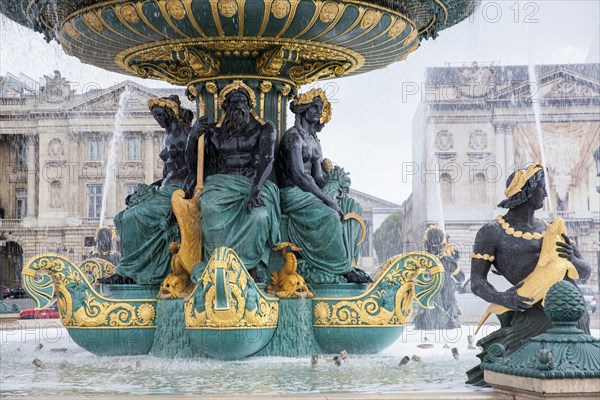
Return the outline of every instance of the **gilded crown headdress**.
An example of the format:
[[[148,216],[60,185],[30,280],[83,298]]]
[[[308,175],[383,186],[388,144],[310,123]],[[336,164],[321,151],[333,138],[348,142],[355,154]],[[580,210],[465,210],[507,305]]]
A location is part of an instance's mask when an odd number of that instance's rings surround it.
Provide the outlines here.
[[[241,80],[235,80],[229,84],[224,87],[219,95],[218,103],[218,107],[222,108],[225,101],[227,95],[231,92],[235,90],[244,90],[248,94],[250,101],[250,107],[253,108],[256,106],[256,97],[253,90],[246,84]]]
[[[152,98],[148,100],[148,107],[151,111],[154,106],[158,106],[164,108],[169,108],[173,113],[175,117],[175,118],[179,119],[179,105],[174,101],[167,98]]]
[[[446,235],[443,231],[439,225],[429,225],[426,229],[423,238],[424,241],[428,241],[428,233],[433,230],[438,230],[442,232],[443,236],[442,244],[445,244],[446,242]]]
[[[257,121],[263,126],[266,122],[262,118],[258,116],[254,110],[254,108],[256,105],[256,97],[254,91],[246,84],[241,80],[234,80],[233,82],[225,86],[222,90],[219,95],[218,103],[218,107],[224,110],[222,114],[221,118],[215,127],[221,127],[222,124],[225,118],[226,110],[223,109],[223,105],[225,102],[227,95],[236,90],[244,90],[249,97],[250,103],[250,113],[254,118]]]
[[[328,123],[331,119],[332,110],[331,108],[331,104],[328,100],[326,94],[324,90],[319,88],[309,90],[307,93],[300,94],[292,101],[292,105],[299,105],[310,104],[316,97],[320,98],[323,104],[323,108],[319,123],[323,124]]]

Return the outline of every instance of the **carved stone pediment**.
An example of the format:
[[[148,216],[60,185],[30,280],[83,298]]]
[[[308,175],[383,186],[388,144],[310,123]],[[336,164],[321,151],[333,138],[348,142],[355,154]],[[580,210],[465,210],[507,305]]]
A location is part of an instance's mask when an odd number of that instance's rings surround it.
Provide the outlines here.
[[[459,81],[458,89],[462,95],[470,97],[482,97],[488,94],[494,87],[492,79],[494,72],[491,68],[477,66],[477,64],[473,64],[472,68],[467,68],[460,72],[458,77]]]
[[[532,92],[537,93],[541,98],[552,99],[571,99],[596,97],[600,97],[600,84],[595,76],[585,76],[561,66],[555,69],[547,71],[533,78],[534,82],[523,80],[502,88],[497,93],[493,95],[493,100],[527,100],[531,98]]]
[[[83,100],[71,105],[68,111],[83,112],[106,112],[117,113],[121,94],[127,86],[131,92],[125,101],[125,110],[130,112],[133,111],[148,111],[147,103],[150,98],[161,97],[159,93],[153,92],[142,86],[129,81],[126,81],[104,90],[89,91],[83,95]]]
[[[591,86],[585,85],[575,81],[570,81],[562,80],[564,81],[559,81],[553,84],[550,90],[544,97],[549,98],[567,98],[590,97],[600,97],[600,91],[594,90]]]

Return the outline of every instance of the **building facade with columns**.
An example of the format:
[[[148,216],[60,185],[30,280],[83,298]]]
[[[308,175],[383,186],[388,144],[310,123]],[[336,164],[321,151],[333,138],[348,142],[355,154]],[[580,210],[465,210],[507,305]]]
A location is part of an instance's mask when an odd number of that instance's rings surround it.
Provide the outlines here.
[[[0,84],[0,158],[2,169],[2,184],[0,188],[0,231],[2,248],[0,258],[3,262],[0,279],[2,287],[20,287],[20,270],[24,262],[34,255],[48,252],[61,254],[78,262],[91,250],[96,229],[101,223],[111,225],[113,216],[125,206],[123,199],[141,183],[149,184],[162,178],[162,163],[158,156],[164,137],[164,132],[153,118],[147,107],[148,98],[171,95],[178,90],[151,89],[129,81],[118,84],[104,90],[93,90],[83,94],[75,94],[68,81],[56,70],[54,76],[47,76],[42,84],[26,77],[7,74]],[[180,89],[178,94],[184,107],[195,109]],[[119,140],[115,140],[115,130],[121,132]],[[123,117],[116,117],[121,106]]]
[[[589,284],[598,286],[600,211],[600,197],[596,190],[598,175],[592,153],[598,147],[600,135],[600,64],[516,66],[476,65],[469,66],[431,68],[427,70],[422,102],[413,122],[413,163],[406,168],[413,178],[413,190],[411,196],[402,206],[404,214],[404,238],[408,248],[421,246],[424,229],[431,224],[441,224],[462,254],[460,265],[467,273],[471,270],[469,256],[476,232],[486,223],[507,211],[495,206],[503,199],[508,176],[516,169],[523,168],[533,162],[543,162],[548,172],[549,197],[543,210],[535,214],[547,220],[559,215],[565,219],[569,235],[576,241],[584,257],[592,266],[592,275]]]
[[[164,131],[153,118],[147,107],[147,99],[177,94],[184,107],[195,111],[195,105],[186,98],[182,89],[153,89],[128,81],[117,84],[107,89],[89,91],[84,94],[75,94],[68,81],[56,70],[54,76],[48,76],[41,84],[25,76],[6,75],[0,82],[0,164],[2,168],[0,197],[0,286],[20,287],[20,270],[24,262],[35,255],[48,252],[61,254],[79,263],[92,248],[95,231],[102,224],[113,225],[113,216],[125,207],[124,200],[141,183],[149,184],[162,178],[162,162],[158,156],[164,139]],[[362,248],[362,262],[368,270],[374,268],[373,235],[373,219],[381,220],[386,212],[398,208],[396,204],[351,189],[351,194],[363,205],[367,236]],[[115,138],[115,131],[121,132]]]

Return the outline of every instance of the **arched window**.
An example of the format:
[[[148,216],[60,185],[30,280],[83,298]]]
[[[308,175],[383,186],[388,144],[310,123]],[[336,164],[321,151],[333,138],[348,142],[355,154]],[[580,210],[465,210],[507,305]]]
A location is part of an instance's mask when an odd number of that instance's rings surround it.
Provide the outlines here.
[[[63,200],[62,185],[60,181],[56,180],[51,182],[50,187],[50,195],[49,204],[50,208],[59,209],[63,208]]]
[[[488,202],[486,182],[486,176],[482,173],[477,173],[474,177],[474,181],[472,187],[473,193],[472,197],[475,204],[487,204]]]
[[[453,190],[452,179],[450,175],[446,173],[442,173],[440,176],[440,183],[441,195],[443,204],[453,204],[454,200],[453,199]]]

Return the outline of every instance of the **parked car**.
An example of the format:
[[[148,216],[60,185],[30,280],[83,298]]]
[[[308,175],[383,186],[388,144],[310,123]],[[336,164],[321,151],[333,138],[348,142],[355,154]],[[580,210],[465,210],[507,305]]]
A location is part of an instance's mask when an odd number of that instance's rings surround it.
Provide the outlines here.
[[[40,310],[34,308],[22,310],[19,314],[18,319],[56,319],[61,317],[59,313],[56,299],[54,299],[47,308]]]
[[[20,288],[11,288],[8,294],[5,298],[13,299],[18,298],[24,298],[29,297],[28,293],[22,288],[18,287]]]
[[[586,307],[591,313],[595,313],[595,312],[597,308],[597,297],[592,287],[586,286],[580,286],[581,291],[583,295],[586,306]]]

